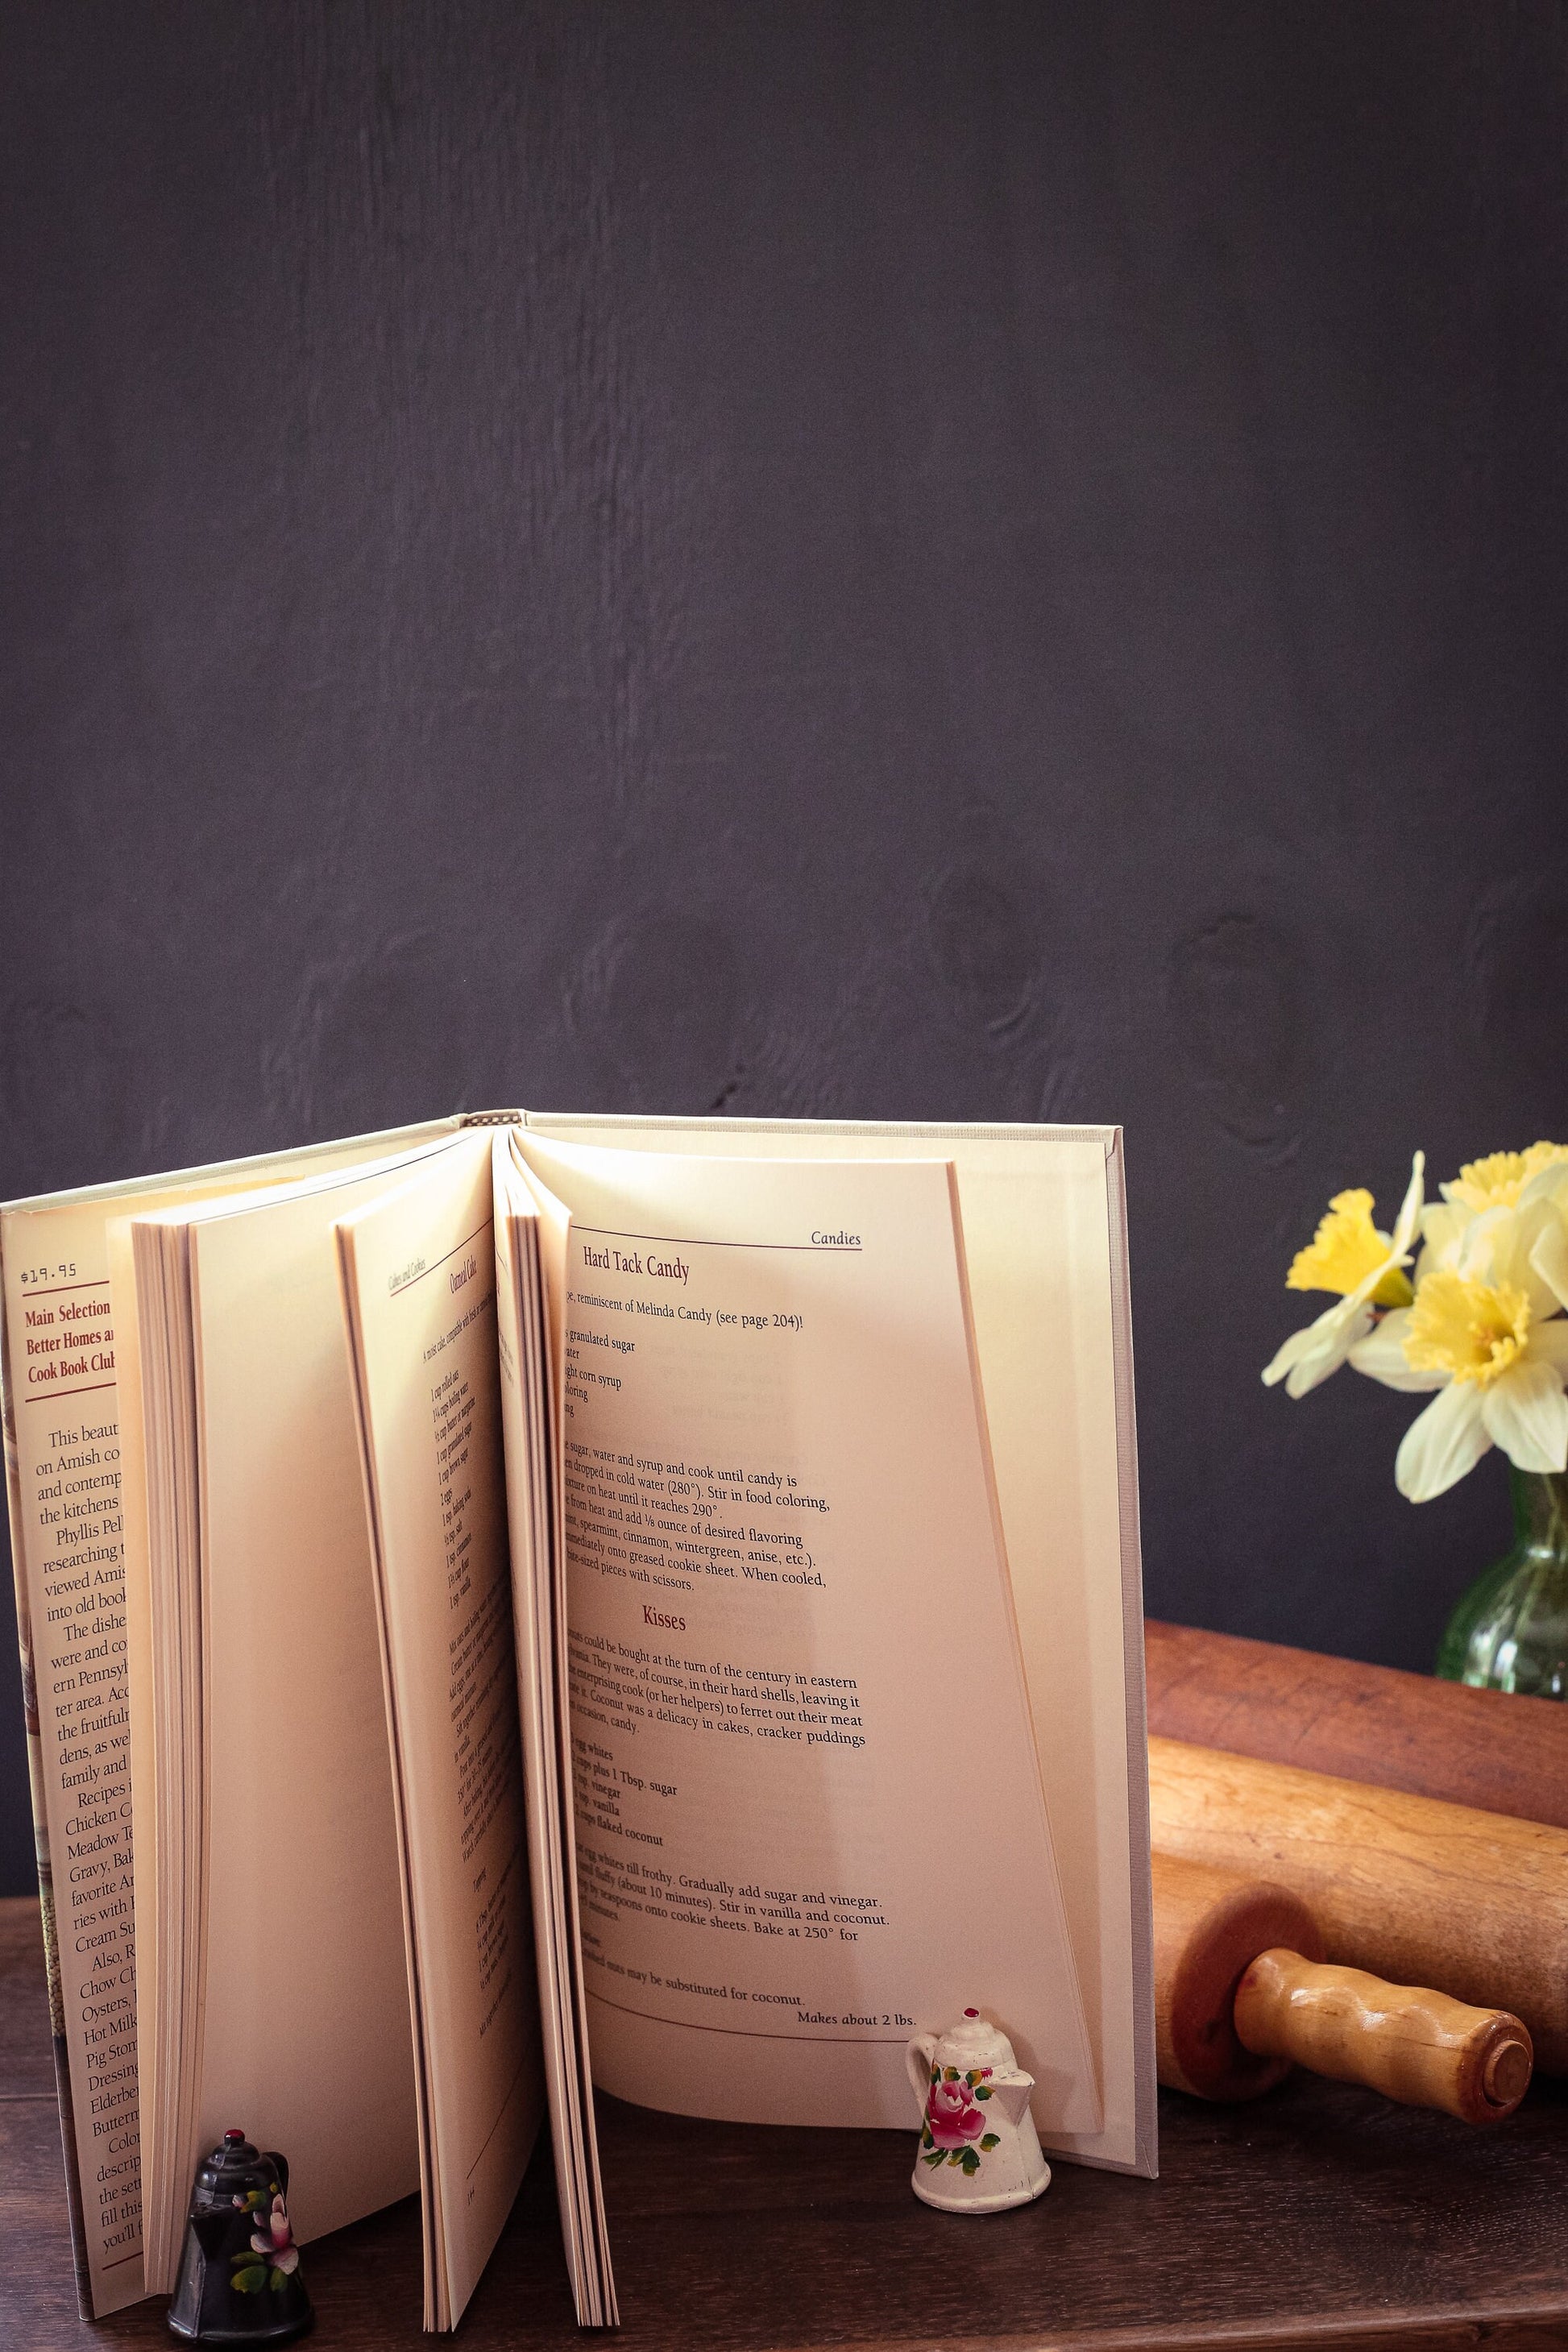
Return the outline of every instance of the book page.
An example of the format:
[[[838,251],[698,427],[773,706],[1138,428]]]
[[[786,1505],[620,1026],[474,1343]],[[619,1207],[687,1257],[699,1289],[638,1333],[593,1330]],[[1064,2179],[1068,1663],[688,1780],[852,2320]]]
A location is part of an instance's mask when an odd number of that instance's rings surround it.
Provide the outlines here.
[[[1136,1456],[1122,1143],[1116,1128],[530,1115],[529,1130],[550,1139],[660,1155],[805,1160],[952,1159],[956,1173],[964,1254],[1000,1510],[1058,1863],[1101,2089],[1104,2116],[1098,2132],[1049,2135],[1049,2152],[1152,2177],[1157,2168],[1157,2125]]]
[[[1052,1854],[976,1381],[950,1166],[731,1163],[554,1147],[521,1138],[527,1165],[571,1210],[564,1296],[563,1442],[578,1852],[596,2081],[619,2095],[679,2112],[758,2121],[904,2126],[912,2121],[904,2043],[975,2003],[1003,2023],[1032,2075],[1041,2126],[1092,2131],[1100,2101]]]
[[[186,2144],[169,2178],[188,2180],[200,2156],[234,2123],[289,2156],[294,2235],[303,2242],[411,2193],[419,2186],[418,2136],[403,1921],[403,1883],[382,1680],[380,1639],[333,1224],[347,1213],[387,1195],[429,1156],[466,1149],[466,1138],[255,1197],[153,1220],[187,1248],[194,1370],[194,1444],[199,1476],[200,1721],[189,1734],[204,1759],[198,1876],[186,1886],[202,1930],[195,2037],[187,2082],[164,2085]],[[149,2244],[168,2220],[148,2206]]]
[[[18,1615],[52,2020],[83,2310],[98,2316],[118,2310],[143,2294],[130,1747],[115,1338],[103,1211],[87,1207],[5,1221],[5,1321],[10,1351],[6,1433]]]
[[[382,1625],[385,1690],[403,1853],[411,2007],[420,2084],[423,2193],[429,2237],[426,2326],[448,2329],[461,2315],[514,2202],[544,2107],[528,1876],[497,1371],[497,1286],[489,1136],[476,1132],[390,1195],[337,1223]]]
[[[495,1138],[493,1171],[500,1369],[529,1851],[546,2076],[557,2196],[578,2325],[615,2326],[618,2314],[600,2174],[588,2043],[571,1799],[571,1756],[567,1710],[566,1591],[559,1478],[559,1349],[551,1331],[542,1248],[546,1234],[552,1257],[564,1246],[565,1216],[542,1217],[508,1133]]]
[[[319,1147],[7,1205],[0,1214],[7,1486],[48,1983],[79,2297],[85,2315],[103,2316],[142,2298],[143,2281],[136,1927],[133,1738],[126,1648],[139,1633],[127,1610],[122,1513],[124,1338],[135,1302],[111,1282],[110,1223],[129,1214],[384,1154],[386,1137]]]

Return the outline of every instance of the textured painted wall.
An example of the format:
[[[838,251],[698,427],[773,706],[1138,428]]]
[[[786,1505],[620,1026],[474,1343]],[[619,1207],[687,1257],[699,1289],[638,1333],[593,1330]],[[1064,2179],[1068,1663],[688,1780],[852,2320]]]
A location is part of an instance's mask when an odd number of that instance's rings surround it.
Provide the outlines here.
[[[1128,1132],[1148,1601],[1163,1613],[1418,1666],[1504,1521],[1500,1465],[1420,1511],[1394,1496],[1391,1460],[1411,1405],[1346,1375],[1300,1408],[1259,1389],[1257,1370],[1295,1318],[1280,1277],[1331,1190],[1365,1180],[1390,1211],[1419,1140],[1437,1164],[1568,1129],[1563,1045],[1568,27],[1548,0],[1040,5],[451,0],[227,8],[13,0],[0,32],[5,530],[0,903],[0,1195],[180,1164],[475,1104],[1124,1121]],[[15,1675],[0,1686],[1,1884],[25,1883]]]

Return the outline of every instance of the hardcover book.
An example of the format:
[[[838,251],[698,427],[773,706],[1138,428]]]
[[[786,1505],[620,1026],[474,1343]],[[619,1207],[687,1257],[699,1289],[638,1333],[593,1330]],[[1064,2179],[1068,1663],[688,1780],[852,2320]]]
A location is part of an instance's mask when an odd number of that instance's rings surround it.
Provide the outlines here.
[[[232,2123],[289,2157],[292,2233],[302,2243],[418,2191],[428,2328],[457,2324],[547,2128],[579,2321],[615,2324],[612,2232],[596,2163],[595,2091],[689,2117],[913,2130],[904,2046],[977,1998],[1013,2040],[1050,2154],[1148,2176],[1156,2168],[1146,1770],[1130,1324],[1119,1129],[572,1117],[503,1111],[10,1205],[0,1213],[9,1504],[64,2144],[84,2315],[172,2290],[195,2166]]]

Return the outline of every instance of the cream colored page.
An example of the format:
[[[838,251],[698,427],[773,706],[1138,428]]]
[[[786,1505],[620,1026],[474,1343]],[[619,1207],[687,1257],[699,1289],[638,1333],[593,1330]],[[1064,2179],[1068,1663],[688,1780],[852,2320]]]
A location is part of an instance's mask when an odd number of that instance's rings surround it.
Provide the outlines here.
[[[417,1985],[443,2243],[447,2326],[460,2316],[510,2212],[543,2112],[543,2090],[529,1893],[498,1393],[496,1275],[489,1137],[442,1156],[407,1185],[341,1224],[372,1477]]]
[[[135,1634],[127,1613],[119,1479],[122,1465],[117,1320],[125,1306],[110,1286],[110,1220],[370,1153],[363,1142],[110,1186],[59,1204],[23,1203],[0,1213],[5,1283],[7,1434],[20,1630],[26,1661],[29,1762],[44,1832],[38,1859],[52,1916],[57,1866],[65,1897],[48,1970],[54,2028],[68,2072],[67,2150],[79,2200],[87,2295],[95,2316],[104,2316],[141,2298],[143,2289],[133,1868],[131,1695],[124,1643]],[[78,1727],[118,1713],[89,1735]]]
[[[1155,2167],[1155,2081],[1148,1932],[1148,1841],[1130,1352],[1121,1348],[1120,1395],[1118,1325],[1126,1321],[1115,1130],[729,1120],[628,1120],[548,1116],[530,1123],[533,1133],[650,1154],[749,1158],[763,1152],[803,1160],[951,1158],[956,1171],[970,1288],[1000,1508],[1062,1888],[1102,2087],[1105,2116],[1097,2133],[1049,2133],[1052,2150],[1087,2161],[1152,2173]]]
[[[71,2095],[66,2149],[79,2181],[89,2296],[100,2317],[141,2298],[142,2283],[131,1782],[117,1376],[104,1210],[97,1205],[5,1215],[3,1229],[8,1368],[7,1413],[15,1418],[17,1580],[30,1758],[44,1811],[39,1877],[52,1896],[55,1930],[49,1978],[55,2032],[67,2053]]]
[[[564,1433],[578,1847],[596,2080],[622,2095],[681,2111],[760,2120],[901,2126],[910,2121],[904,2042],[976,2000],[1005,2023],[1036,2082],[1042,2122],[1093,2130],[1099,2100],[1056,1878],[976,1396],[949,1167],[734,1164],[551,1148],[523,1139],[524,1157],[573,1213],[565,1309]],[[947,1867],[962,1871],[963,1903],[944,1891]]]
[[[53,1895],[58,1941],[49,1969],[56,2032],[64,2046],[70,2088],[68,2139],[77,2168],[89,2297],[101,2317],[141,2298],[143,2285],[131,1686],[122,1500],[121,1346],[115,1333],[131,1308],[112,1283],[111,1223],[233,1184],[230,1171],[216,1170],[65,1204],[5,1211],[0,1223],[5,1275],[8,1415],[15,1426],[17,1576],[23,1651],[32,1658],[27,1695],[29,1745],[46,1828],[39,1865]],[[255,1184],[262,1167],[249,1162],[243,1180]]]
[[[182,1832],[200,1815],[200,1790],[192,1788],[184,1742],[166,1743],[167,1715],[160,1709],[160,1690],[168,1678],[169,1656],[159,1652],[169,1621],[157,1619],[153,1585],[144,1393],[132,1215],[110,1217],[107,1229],[115,1328],[122,1479],[121,1487],[134,1838],[138,2070],[145,2089],[141,2110],[141,2158],[144,2226],[143,2263],[148,2294],[171,2290],[183,2241],[187,2187],[182,2178],[183,2149],[160,2147],[169,2124],[168,2106],[152,2086],[171,2085],[180,2063],[179,2019],[183,2009],[182,1948],[174,1922],[184,1916],[189,1890],[179,1857],[188,1853]],[[161,2229],[159,2178],[167,2182],[171,2163],[177,2177],[172,2194],[164,2191]],[[159,1203],[135,1202],[140,1212]]]
[[[194,2159],[229,2123],[242,2122],[258,2144],[281,2147],[292,2165],[290,2207],[299,2237],[313,2238],[415,2190],[419,2176],[401,1885],[372,1569],[332,1223],[385,1192],[405,1171],[377,1171],[192,1225],[191,1254],[197,1339],[207,1773],[205,2016]]]
[[[1006,1398],[991,1426],[1005,1526],[1025,1531],[1021,1570],[1015,1555],[1015,1592],[1063,1882],[1100,2060],[1107,2113],[1102,2133],[1058,2139],[1058,2152],[1153,2172],[1156,2156],[1152,1981],[1147,1972],[1150,1892],[1141,1647],[1136,1622],[1129,1657],[1118,1571],[1130,1541],[1136,1583],[1136,1476],[1129,1391],[1124,1427],[1119,1422],[1115,1377],[1110,1204],[1104,1151],[1080,1146],[1025,1170],[994,1153],[962,1179],[977,1330],[989,1391]],[[1076,1674],[1060,1673],[1063,1654],[1081,1662]]]
[[[580,2295],[579,2251],[574,2231],[570,2182],[576,2156],[569,2114],[569,2035],[562,2016],[565,1934],[555,1853],[559,1818],[550,1790],[553,1679],[539,1625],[547,1610],[538,1582],[549,1573],[547,1541],[540,1546],[548,1506],[537,1490],[543,1466],[530,1425],[529,1381],[540,1369],[531,1362],[523,1290],[535,1271],[531,1264],[532,1212],[519,1181],[506,1170],[501,1145],[493,1163],[499,1359],[517,1666],[517,1696],[524,1759],[525,1819],[546,2083],[557,2183],[574,2294]]]
[[[137,1981],[137,2057],[139,2080],[156,2081],[160,2060],[153,1990],[157,1981],[159,1946],[156,1892],[157,1839],[153,1787],[153,1663],[149,1580],[148,1513],[140,1349],[130,1218],[110,1218],[106,1229],[115,1321],[121,1475],[122,1559],[127,1640],[127,1703],[132,1738],[132,1809],[137,1823],[132,1843]],[[155,2101],[149,2096],[142,2102],[140,2156],[143,2175],[150,2174],[155,2161]],[[153,2250],[149,2240],[143,2249],[146,2292],[156,2292]]]
[[[127,1319],[124,1296],[112,1282],[111,1227],[129,1209],[153,1210],[223,1181],[217,1175],[125,1196],[5,1213],[0,1224],[5,1278],[8,1413],[15,1421],[20,1615],[24,1654],[32,1655],[27,1696],[29,1742],[47,1830],[39,1864],[52,1891],[58,1944],[49,1969],[56,2032],[64,2043],[71,2093],[68,2137],[77,2168],[89,2291],[94,2315],[103,2316],[142,2296],[142,2185],[130,1644],[138,1630],[127,1609],[121,1383],[126,1369],[117,1328]]]
[[[615,2325],[617,2315],[598,2163],[571,1856],[570,1778],[558,1717],[558,1540],[547,1305],[541,1265],[541,1219],[507,1135],[497,1139],[493,1161],[498,1286],[498,1333],[520,1707],[524,1748],[526,1812],[547,2087],[557,2194],[578,2325]]]

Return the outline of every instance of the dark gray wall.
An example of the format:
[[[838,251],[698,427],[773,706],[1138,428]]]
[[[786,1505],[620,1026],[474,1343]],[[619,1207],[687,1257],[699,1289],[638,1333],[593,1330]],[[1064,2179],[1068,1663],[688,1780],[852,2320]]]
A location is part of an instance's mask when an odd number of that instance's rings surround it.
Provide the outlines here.
[[[1128,1128],[1148,1602],[1163,1614],[1423,1666],[1452,1599],[1502,1540],[1501,1466],[1418,1511],[1395,1497],[1391,1462],[1411,1404],[1347,1375],[1301,1407],[1260,1390],[1258,1368],[1300,1314],[1281,1276],[1331,1190],[1365,1180],[1390,1212],[1418,1140],[1436,1164],[1568,1129],[1563,1041],[1568,185],[1563,8],[1468,0],[847,5],[95,5],[13,0],[3,24],[5,580],[0,969],[0,1195],[196,1161],[469,1105],[1120,1120]],[[0,1790],[16,1885],[26,1843],[8,1650]]]

